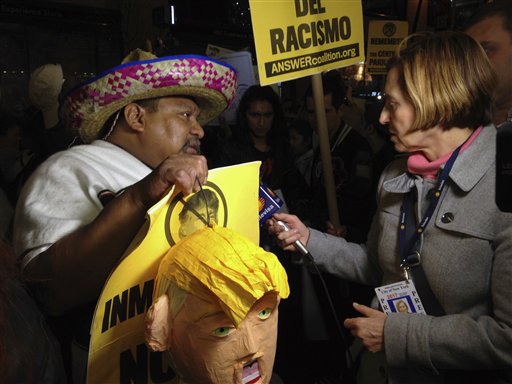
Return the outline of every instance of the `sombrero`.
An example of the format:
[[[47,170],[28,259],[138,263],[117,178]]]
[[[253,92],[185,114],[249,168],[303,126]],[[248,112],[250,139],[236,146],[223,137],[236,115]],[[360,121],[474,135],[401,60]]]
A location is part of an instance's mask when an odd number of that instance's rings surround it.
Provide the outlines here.
[[[216,117],[229,105],[234,98],[237,86],[236,72],[231,66],[207,57],[196,55],[171,56],[158,58],[150,53],[138,49],[129,54],[120,66],[115,67],[79,85],[70,92],[65,99],[60,112],[64,124],[77,132],[85,143],[95,140],[109,117],[117,111],[131,102],[138,100],[176,95],[190,96],[194,98],[200,108],[199,123],[204,124]]]

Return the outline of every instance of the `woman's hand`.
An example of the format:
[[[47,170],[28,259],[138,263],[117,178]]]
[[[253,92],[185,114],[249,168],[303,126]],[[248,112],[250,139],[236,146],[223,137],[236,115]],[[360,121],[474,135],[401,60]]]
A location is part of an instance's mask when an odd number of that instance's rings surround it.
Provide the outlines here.
[[[270,234],[275,236],[278,244],[283,250],[294,251],[296,250],[294,244],[298,239],[306,247],[309,237],[309,230],[300,220],[297,216],[281,213],[274,214],[272,219],[268,220],[266,224]],[[281,221],[290,229],[287,232],[283,226],[276,222]]]
[[[383,350],[384,344],[384,324],[387,316],[382,312],[360,304],[354,303],[353,305],[356,310],[365,317],[362,317],[346,319],[344,322],[344,326],[349,329],[353,336],[361,340],[363,345],[371,352],[378,352]]]

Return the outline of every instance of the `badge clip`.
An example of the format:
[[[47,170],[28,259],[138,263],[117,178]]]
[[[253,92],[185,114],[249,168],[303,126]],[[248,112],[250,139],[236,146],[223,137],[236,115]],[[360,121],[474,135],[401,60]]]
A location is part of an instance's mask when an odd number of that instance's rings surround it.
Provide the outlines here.
[[[412,252],[414,253],[409,254],[405,260],[400,265],[401,268],[409,268],[417,266],[421,263],[421,256],[419,252],[417,251]]]
[[[400,266],[403,270],[403,275],[405,279],[410,280],[410,276],[409,272],[410,268],[418,266],[421,262],[421,256],[419,252],[418,251],[414,251],[414,252],[408,255],[405,261],[400,264]]]

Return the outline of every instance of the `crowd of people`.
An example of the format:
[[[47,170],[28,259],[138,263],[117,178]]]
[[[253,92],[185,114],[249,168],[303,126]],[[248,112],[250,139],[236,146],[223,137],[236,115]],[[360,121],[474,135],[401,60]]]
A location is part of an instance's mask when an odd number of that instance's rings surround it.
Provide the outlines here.
[[[5,268],[0,274],[0,382],[84,383],[86,376],[89,334],[94,309],[104,283],[145,221],[147,211],[174,186],[186,196],[199,191],[208,178],[208,169],[260,160],[260,182],[280,195],[287,209],[260,227],[260,247],[275,254],[286,270],[291,294],[281,305],[274,381],[279,377],[285,383],[430,383],[512,383],[512,302],[508,296],[512,285],[512,213],[502,212],[494,204],[496,130],[512,117],[512,6],[505,1],[482,7],[461,31],[414,33],[405,39],[388,65],[383,102],[369,101],[363,110],[355,103],[340,70],[322,74],[324,112],[316,109],[311,86],[299,97],[298,108],[291,111],[273,87],[254,85],[246,89],[238,106],[236,123],[202,155],[201,140],[207,140],[204,127],[223,112],[236,96],[236,71],[228,65],[206,57],[188,55],[157,58],[150,53],[135,49],[120,65],[60,96],[63,69],[52,64],[34,71],[30,94],[37,111],[22,119],[5,111],[0,116],[0,201],[1,261]],[[335,191],[326,190],[323,159],[318,143],[318,113],[325,113]],[[391,311],[374,297],[376,287],[383,289],[406,281],[415,283],[401,298],[394,297]],[[190,204],[181,217],[184,237],[196,230],[191,212],[202,217],[201,209]],[[323,272],[319,275],[308,261],[296,255],[296,241],[300,241]],[[330,192],[336,196],[338,222],[332,223],[327,201]],[[157,82],[142,76],[149,67],[169,76]],[[35,119],[42,128],[39,139],[30,134]],[[35,361],[30,370],[22,370],[20,359]],[[35,340],[31,349],[25,348],[27,339]],[[120,82],[119,73],[131,80]],[[287,223],[287,232],[276,220]]]

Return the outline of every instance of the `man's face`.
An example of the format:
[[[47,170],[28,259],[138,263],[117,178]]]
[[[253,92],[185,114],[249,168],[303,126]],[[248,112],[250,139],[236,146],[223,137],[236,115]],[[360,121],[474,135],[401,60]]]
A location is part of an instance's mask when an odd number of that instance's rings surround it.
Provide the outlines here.
[[[511,103],[512,91],[512,34],[504,28],[504,20],[502,16],[497,15],[485,19],[467,29],[466,33],[481,44],[492,64],[497,74],[498,78],[497,98],[496,103],[498,108],[503,107],[511,108],[512,106],[505,103]]]
[[[342,119],[342,115],[341,106],[337,109],[333,106],[331,93],[324,96],[324,102],[328,133],[330,139],[334,135],[340,126]],[[314,100],[311,96],[306,99],[306,104],[309,122],[318,134],[317,120]]]
[[[141,138],[141,144],[144,150],[144,160],[150,167],[155,168],[170,155],[181,154],[199,154],[200,150],[200,144],[199,140],[204,136],[204,131],[197,121],[199,113],[199,108],[193,100],[185,97],[164,97],[159,100],[157,111],[152,112],[147,110],[145,115],[146,123],[144,133]]]
[[[179,232],[180,240],[187,236],[202,228],[204,228],[206,224],[200,219],[201,216],[205,221],[208,215],[207,214],[206,207],[202,207],[195,209],[200,216],[199,218],[193,211],[188,210],[187,212],[183,217],[183,221],[180,217],[180,223]]]
[[[176,316],[171,329],[170,342],[170,352],[176,369],[182,383],[224,383],[243,384],[270,383],[276,350],[279,296],[273,292],[265,295],[255,303],[237,330],[230,319],[221,309],[218,303],[205,301],[191,294],[187,297],[181,309]]]
[[[251,103],[246,113],[246,116],[251,134],[254,138],[265,138],[270,130],[272,126],[273,122],[274,114],[273,108],[271,103],[263,100],[264,101],[255,101]]]

